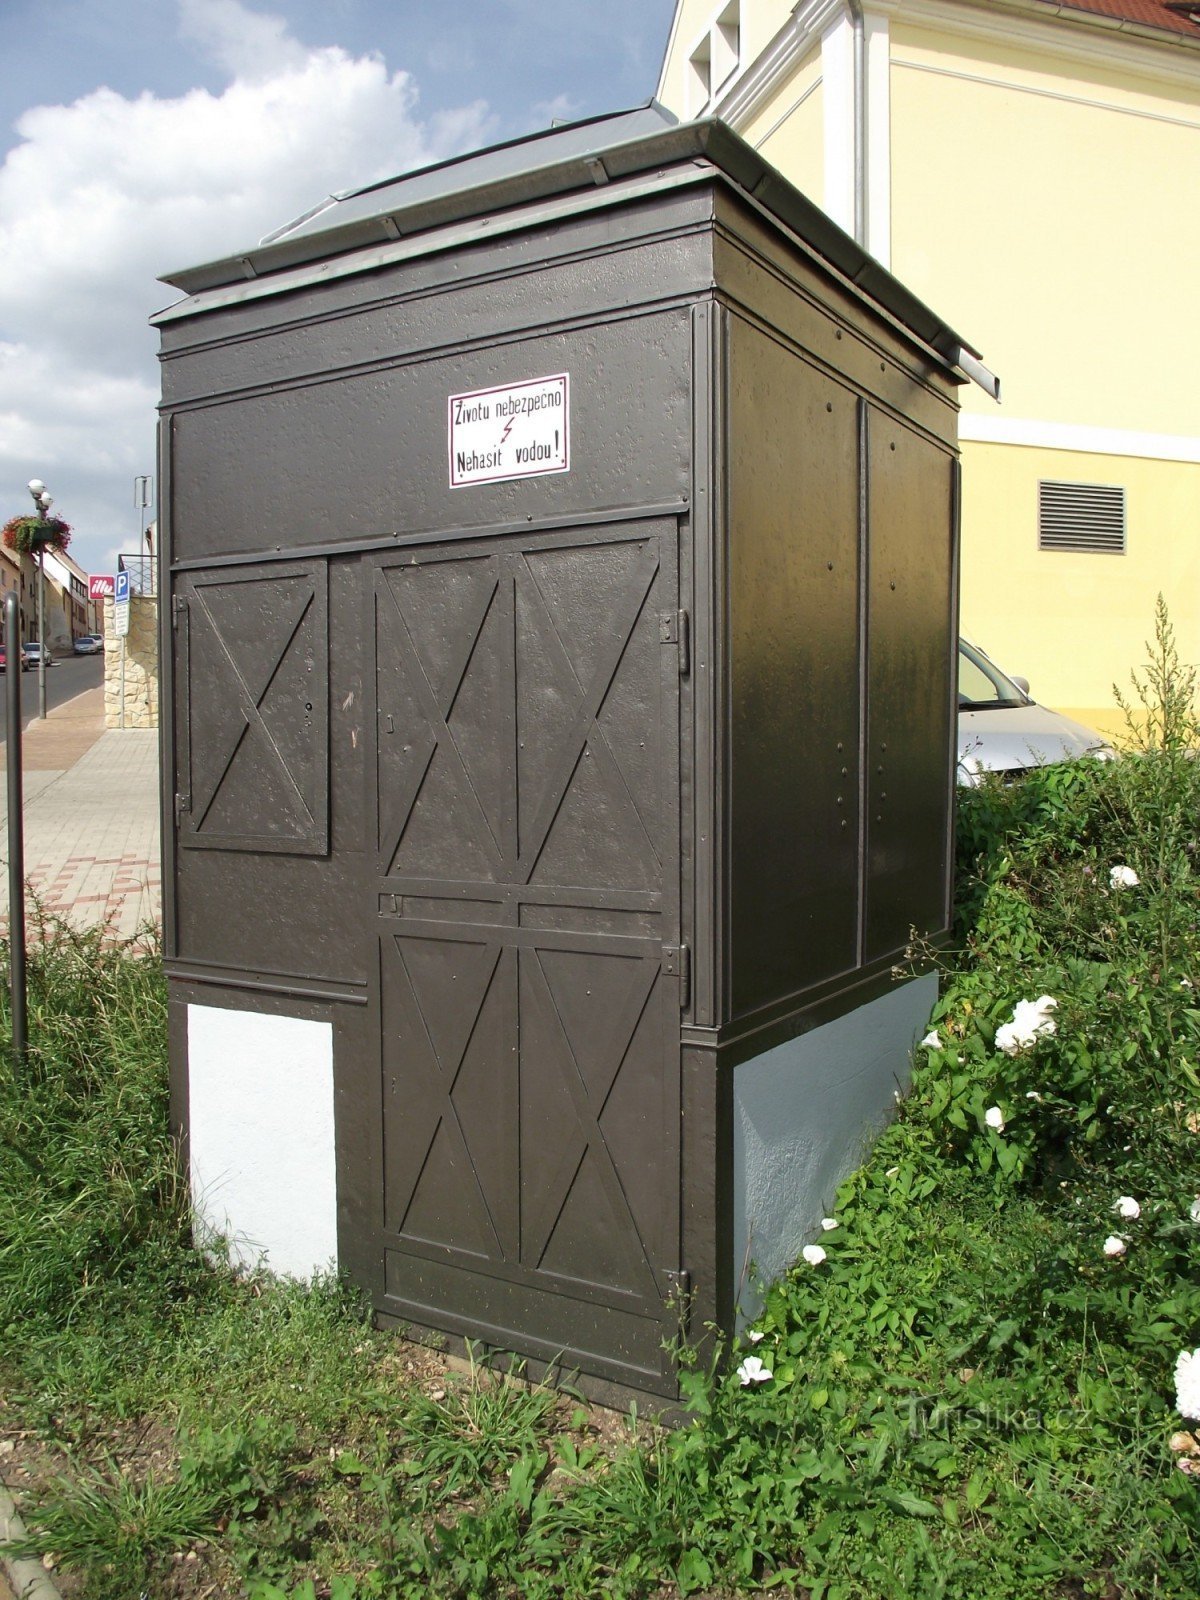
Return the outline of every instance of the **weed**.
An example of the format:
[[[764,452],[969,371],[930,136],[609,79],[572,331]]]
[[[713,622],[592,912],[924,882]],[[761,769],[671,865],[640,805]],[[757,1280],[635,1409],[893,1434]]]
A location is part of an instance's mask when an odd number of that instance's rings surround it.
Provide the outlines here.
[[[220,1507],[218,1498],[178,1479],[165,1481],[152,1471],[136,1481],[110,1461],[103,1472],[83,1465],[72,1478],[60,1478],[37,1518],[37,1539],[9,1545],[12,1554],[36,1555],[47,1549],[58,1564],[85,1573],[93,1600],[125,1600],[144,1591],[165,1555],[212,1536],[217,1530]]]

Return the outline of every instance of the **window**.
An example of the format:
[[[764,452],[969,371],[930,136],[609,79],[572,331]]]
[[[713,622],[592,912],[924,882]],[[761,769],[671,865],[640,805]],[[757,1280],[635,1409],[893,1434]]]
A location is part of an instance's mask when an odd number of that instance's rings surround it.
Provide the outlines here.
[[[740,9],[739,0],[734,0],[718,14],[712,29],[710,53],[711,67],[711,88],[715,95],[738,67],[740,40]]]
[[[688,92],[688,108],[692,115],[698,115],[707,105],[711,95],[711,35],[706,35],[689,57]]]
[[[1038,549],[1049,551],[1125,554],[1126,546],[1126,512],[1125,489],[1121,486],[1049,481],[1039,481],[1038,522]]]
[[[737,70],[740,57],[740,0],[730,0],[715,15],[688,57],[687,103],[689,115],[697,116],[709,108],[711,102]]]

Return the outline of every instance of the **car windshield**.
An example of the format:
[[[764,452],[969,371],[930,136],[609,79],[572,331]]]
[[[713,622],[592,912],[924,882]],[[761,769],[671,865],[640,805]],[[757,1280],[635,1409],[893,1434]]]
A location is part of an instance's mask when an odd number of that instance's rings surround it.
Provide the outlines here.
[[[1028,703],[1028,697],[983,654],[964,640],[959,641],[958,704],[960,710],[1021,706]]]

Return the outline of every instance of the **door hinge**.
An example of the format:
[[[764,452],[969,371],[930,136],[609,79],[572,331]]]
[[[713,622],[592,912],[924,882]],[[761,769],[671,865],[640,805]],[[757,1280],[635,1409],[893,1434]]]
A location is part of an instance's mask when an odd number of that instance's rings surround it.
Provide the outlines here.
[[[687,1007],[690,997],[690,954],[689,947],[685,945],[663,945],[662,950],[662,969],[665,975],[678,977],[680,981],[679,1005],[681,1010]]]
[[[687,676],[690,666],[690,636],[689,613],[685,610],[660,613],[660,639],[662,643],[675,645],[678,651],[679,671],[681,676]]]
[[[179,620],[182,615],[186,614],[188,602],[184,597],[175,594],[172,598],[172,622],[174,627],[178,627]]]
[[[176,792],[174,799],[174,811],[176,824],[178,824],[184,812],[190,812],[191,806],[190,795]]]

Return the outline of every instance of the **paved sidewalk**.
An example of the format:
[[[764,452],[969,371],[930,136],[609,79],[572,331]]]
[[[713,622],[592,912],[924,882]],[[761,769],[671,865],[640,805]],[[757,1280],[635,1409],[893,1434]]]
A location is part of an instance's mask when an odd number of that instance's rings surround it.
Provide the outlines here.
[[[158,790],[158,732],[151,730],[104,730],[102,688],[82,694],[26,726],[23,749],[26,883],[45,909],[81,927],[107,922],[115,937],[128,938],[162,916]],[[7,794],[0,782],[0,854],[5,863],[0,889],[0,923],[7,928]],[[0,745],[0,773],[6,763]]]

